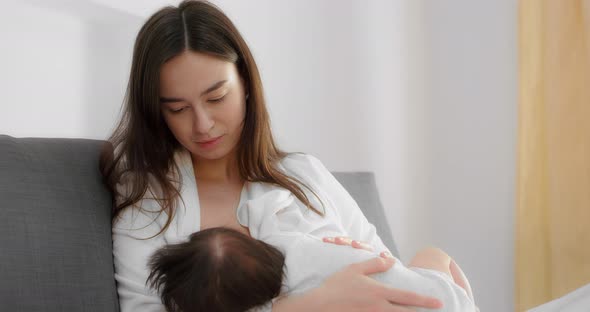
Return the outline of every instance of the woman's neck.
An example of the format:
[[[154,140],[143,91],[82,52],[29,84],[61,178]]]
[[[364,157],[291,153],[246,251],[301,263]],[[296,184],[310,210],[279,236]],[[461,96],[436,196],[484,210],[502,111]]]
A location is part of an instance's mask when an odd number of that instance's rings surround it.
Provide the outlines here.
[[[211,160],[205,159],[196,160],[191,154],[195,177],[196,180],[227,184],[232,183],[239,183],[241,180],[237,163],[234,157],[228,156],[218,159]]]

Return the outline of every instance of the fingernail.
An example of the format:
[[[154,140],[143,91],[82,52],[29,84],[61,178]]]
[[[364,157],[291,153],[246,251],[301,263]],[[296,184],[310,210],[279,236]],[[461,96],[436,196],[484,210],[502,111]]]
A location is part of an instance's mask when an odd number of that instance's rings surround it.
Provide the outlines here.
[[[428,304],[436,307],[439,308],[443,307],[443,302],[438,299],[430,299],[428,303]]]
[[[326,237],[322,240],[324,240],[324,242],[334,242],[334,238],[330,237]]]

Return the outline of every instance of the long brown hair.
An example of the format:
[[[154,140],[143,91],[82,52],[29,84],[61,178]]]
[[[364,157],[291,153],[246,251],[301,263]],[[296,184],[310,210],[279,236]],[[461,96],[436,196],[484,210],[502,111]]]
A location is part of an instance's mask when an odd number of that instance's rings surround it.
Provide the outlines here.
[[[279,161],[290,154],[281,150],[276,146],[272,135],[269,117],[266,107],[260,75],[252,54],[236,27],[220,9],[206,1],[184,0],[177,7],[167,6],[154,13],[140,29],[134,45],[130,76],[124,100],[124,112],[116,128],[110,137],[101,157],[101,168],[105,184],[114,194],[112,217],[114,221],[125,208],[139,202],[154,182],[161,192],[156,198],[161,207],[160,213],[165,212],[168,216],[166,224],[157,235],[163,232],[171,223],[180,193],[168,175],[171,170],[180,178],[178,165],[174,161],[174,154],[182,147],[167,126],[160,111],[159,94],[160,69],[165,62],[187,50],[211,55],[235,64],[245,84],[244,88],[249,96],[246,101],[246,114],[239,144],[236,150],[240,177],[246,181],[273,183],[289,190],[309,208],[320,215],[325,214],[313,207],[298,183],[310,190],[324,206],[318,195],[309,187],[297,179],[281,172],[277,166]],[[116,184],[123,184],[126,191],[120,193]],[[118,204],[116,198],[122,199]]]

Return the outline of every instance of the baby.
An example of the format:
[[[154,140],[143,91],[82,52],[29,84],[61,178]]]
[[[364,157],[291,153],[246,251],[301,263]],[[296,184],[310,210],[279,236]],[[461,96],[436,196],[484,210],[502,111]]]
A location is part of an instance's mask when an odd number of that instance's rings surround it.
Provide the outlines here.
[[[337,225],[328,223],[329,218],[318,219],[305,208],[300,207],[291,192],[281,188],[258,184],[250,184],[249,189],[251,199],[237,209],[238,222],[249,228],[251,237],[230,229],[214,228],[203,230],[192,234],[187,242],[175,245],[169,245],[157,251],[150,260],[151,273],[148,279],[152,287],[160,290],[163,302],[169,311],[246,311],[260,306],[279,296],[301,293],[320,285],[325,278],[351,264],[377,257],[377,252],[326,243],[321,240],[325,233],[333,233]],[[411,291],[441,299],[444,305],[439,311],[458,312],[477,311],[470,291],[463,280],[454,273],[449,257],[434,248],[418,253],[407,268],[398,260],[388,271],[371,275],[371,277],[392,287]],[[431,311],[423,308],[416,311]],[[322,228],[331,230],[322,232]]]
[[[163,303],[170,312],[222,311],[252,311],[279,296],[284,285],[285,276],[284,272],[285,258],[281,251],[269,244],[252,238],[233,229],[217,227],[193,233],[187,242],[169,245],[158,250],[150,260],[151,273],[149,277],[151,287],[160,289]],[[411,262],[421,262],[438,263],[433,250],[427,250],[418,254]],[[309,256],[311,261],[319,259]],[[349,247],[335,247],[341,250]],[[457,311],[472,311],[470,310],[453,310]],[[381,281],[385,278],[375,278]],[[330,246],[324,243],[324,247]]]

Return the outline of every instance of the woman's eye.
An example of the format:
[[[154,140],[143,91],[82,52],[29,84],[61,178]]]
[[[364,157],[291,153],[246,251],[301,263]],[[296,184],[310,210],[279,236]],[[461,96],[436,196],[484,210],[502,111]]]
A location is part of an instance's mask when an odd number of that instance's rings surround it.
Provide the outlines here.
[[[186,106],[178,109],[170,109],[168,110],[172,113],[179,113],[183,111],[190,106]],[[223,96],[215,99],[212,99],[208,100],[209,102],[216,103],[222,102],[226,95]]]
[[[218,103],[216,102],[221,102],[225,97],[225,95],[219,98],[209,100],[209,102]]]
[[[178,113],[185,110],[185,108],[186,108],[188,107],[183,107],[179,109],[170,109],[170,112],[174,113]]]

